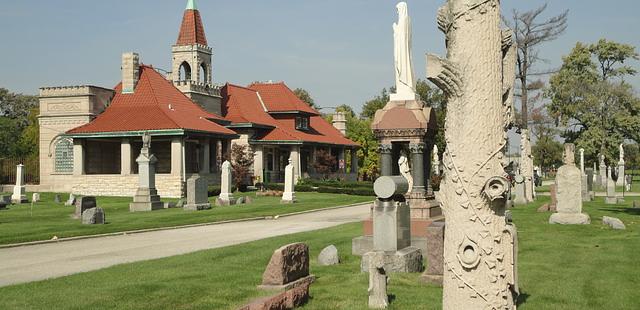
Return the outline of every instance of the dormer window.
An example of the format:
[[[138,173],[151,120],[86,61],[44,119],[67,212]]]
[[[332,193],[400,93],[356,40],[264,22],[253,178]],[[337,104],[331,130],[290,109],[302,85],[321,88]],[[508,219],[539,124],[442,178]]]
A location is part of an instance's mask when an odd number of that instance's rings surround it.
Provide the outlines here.
[[[295,123],[297,131],[298,130],[308,130],[309,128],[309,117],[307,116],[297,116],[296,119]]]

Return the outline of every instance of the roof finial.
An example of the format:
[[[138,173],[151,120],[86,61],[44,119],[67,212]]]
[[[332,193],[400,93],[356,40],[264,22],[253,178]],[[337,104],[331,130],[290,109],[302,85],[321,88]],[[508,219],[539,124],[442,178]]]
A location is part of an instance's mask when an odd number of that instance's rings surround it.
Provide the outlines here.
[[[186,10],[197,10],[197,8],[196,1],[194,0],[188,0],[188,1],[187,5]]]

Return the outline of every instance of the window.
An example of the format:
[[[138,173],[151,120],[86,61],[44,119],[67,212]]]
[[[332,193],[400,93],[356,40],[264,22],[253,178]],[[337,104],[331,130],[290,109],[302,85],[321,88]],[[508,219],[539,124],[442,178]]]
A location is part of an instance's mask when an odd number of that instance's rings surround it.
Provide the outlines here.
[[[73,143],[69,140],[64,139],[58,142],[55,147],[55,172],[60,173],[69,173],[73,172]]]
[[[296,123],[295,123],[297,131],[298,130],[308,130],[309,128],[309,117],[301,116],[303,117],[296,117]]]
[[[191,68],[189,64],[185,61],[180,65],[179,70],[179,75],[178,80],[182,81],[187,80],[191,80]]]

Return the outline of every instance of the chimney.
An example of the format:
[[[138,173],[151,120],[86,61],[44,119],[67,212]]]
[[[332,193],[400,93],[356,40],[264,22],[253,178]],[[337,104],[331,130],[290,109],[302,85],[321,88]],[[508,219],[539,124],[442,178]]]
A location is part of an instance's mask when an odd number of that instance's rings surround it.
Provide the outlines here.
[[[122,94],[129,94],[134,93],[137,83],[139,79],[139,54],[132,52],[122,53],[122,68],[121,66],[122,74]]]
[[[342,133],[342,135],[346,136],[346,122],[347,124],[346,118],[346,114],[343,112],[336,112],[333,116],[332,121],[332,125]]]

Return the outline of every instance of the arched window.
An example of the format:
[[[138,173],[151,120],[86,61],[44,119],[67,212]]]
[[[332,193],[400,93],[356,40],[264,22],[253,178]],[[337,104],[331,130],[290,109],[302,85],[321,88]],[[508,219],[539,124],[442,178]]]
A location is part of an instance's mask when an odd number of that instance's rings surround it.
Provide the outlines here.
[[[199,73],[199,82],[203,84],[205,84],[208,82],[208,78],[207,71],[206,63],[202,63],[200,66]]]
[[[185,61],[180,65],[179,70],[179,79],[180,81],[187,80],[191,80],[191,68],[189,64]]]
[[[74,162],[73,154],[73,143],[67,139],[63,139],[56,143],[55,148],[55,172],[60,173],[68,173],[73,172],[73,160]]]

